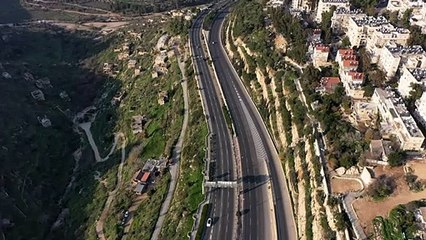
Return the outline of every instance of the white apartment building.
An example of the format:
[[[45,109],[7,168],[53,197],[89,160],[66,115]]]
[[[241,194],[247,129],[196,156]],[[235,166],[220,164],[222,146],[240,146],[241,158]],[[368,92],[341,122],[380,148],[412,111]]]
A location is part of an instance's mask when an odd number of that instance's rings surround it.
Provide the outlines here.
[[[406,10],[411,9],[412,11],[411,17],[410,20],[410,24],[411,26],[415,25],[420,27],[422,31],[423,34],[426,34],[426,1],[422,0],[389,0],[388,3],[386,10],[393,12],[398,12],[399,17],[402,17]]]
[[[366,44],[366,49],[370,54],[372,63],[377,63],[383,46],[389,43],[395,43],[404,46],[406,46],[410,37],[410,32],[408,29],[400,28],[396,28],[390,24],[385,24],[375,29],[372,33],[368,34]]]
[[[372,98],[373,103],[377,104],[378,109],[382,120],[385,125],[381,128],[383,129],[387,127],[387,126],[391,127],[391,134],[396,136],[399,141],[401,150],[418,151],[422,150],[422,145],[424,141],[424,136],[418,127],[415,121],[406,108],[401,97],[397,96],[395,92],[388,90],[376,88]]]
[[[305,11],[310,11],[311,9],[311,7],[308,1],[306,0],[292,0],[291,4],[291,8],[294,10]]]
[[[336,59],[335,60],[339,65],[340,66],[343,60],[356,60],[356,54],[354,50],[349,48],[343,48],[339,49],[336,55]]]
[[[347,95],[354,99],[362,99],[364,96],[364,92],[362,86],[365,77],[363,73],[357,72],[358,67],[359,63],[355,52],[353,49],[339,49],[336,56],[336,61],[339,65],[339,74]]]
[[[280,8],[283,7],[284,3],[284,0],[270,0],[267,4],[268,7],[276,8]]]
[[[422,34],[426,34],[426,4],[424,4],[422,8],[417,10],[418,11],[413,11],[410,20],[410,25],[413,26],[417,26],[421,28]]]
[[[426,126],[426,93],[424,92],[419,100],[416,101],[416,112],[417,118],[425,128]]]
[[[347,32],[348,29],[349,19],[354,16],[359,16],[362,14],[362,10],[358,9],[350,10],[344,7],[340,7],[335,10],[331,19],[331,26],[332,30],[334,33]],[[363,14],[363,15],[367,16],[364,14]]]
[[[344,88],[347,95],[354,99],[363,99],[364,95],[364,90],[362,89],[362,85],[364,82],[365,77],[363,73],[354,71],[344,71],[341,77]]]
[[[348,21],[348,26],[346,34],[351,42],[351,47],[358,47],[367,44],[367,37],[372,35],[375,29],[377,29],[383,25],[388,24],[388,20],[382,16],[376,18],[372,16],[368,16],[364,14],[354,16],[350,17]]]
[[[327,63],[328,58],[330,50],[331,49],[327,46],[322,44],[318,44],[314,49],[313,55],[312,57],[314,66],[317,67],[325,66]]]
[[[416,9],[420,10],[421,8],[425,7],[426,3],[422,0],[389,0],[386,9],[387,10],[392,12],[396,11],[400,12],[399,13],[401,17],[405,11],[409,9],[412,9],[417,11]]]
[[[385,74],[388,79],[395,75],[400,66],[404,65],[408,68],[426,68],[426,53],[420,45],[408,46],[403,46],[395,43],[391,43],[382,48],[379,60],[378,65]]]
[[[412,89],[412,84],[419,84],[423,86],[424,87],[426,87],[426,68],[408,68],[404,65],[402,69],[402,74],[399,80],[398,86],[398,90],[402,97],[409,97]]]
[[[322,21],[322,14],[325,12],[330,11],[333,6],[337,8],[344,8],[348,10],[350,9],[350,4],[349,0],[319,0],[317,8],[317,11],[315,21],[320,22]]]

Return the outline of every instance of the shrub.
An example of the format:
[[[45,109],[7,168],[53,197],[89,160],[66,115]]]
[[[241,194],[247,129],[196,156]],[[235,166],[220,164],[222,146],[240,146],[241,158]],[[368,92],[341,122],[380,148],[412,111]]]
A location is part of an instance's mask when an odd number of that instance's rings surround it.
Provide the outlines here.
[[[367,194],[375,200],[378,201],[383,199],[387,197],[391,194],[392,194],[396,186],[395,180],[391,177],[387,177],[386,175],[380,175],[375,182],[374,182],[369,186],[367,190]]]
[[[397,151],[389,154],[388,158],[388,162],[391,167],[400,166],[404,164],[406,159],[406,153],[402,151]]]

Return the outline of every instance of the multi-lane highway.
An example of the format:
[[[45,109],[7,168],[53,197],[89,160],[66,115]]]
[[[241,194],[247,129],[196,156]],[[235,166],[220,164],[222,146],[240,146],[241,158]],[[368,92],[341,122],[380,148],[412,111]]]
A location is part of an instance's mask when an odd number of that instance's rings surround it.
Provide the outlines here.
[[[222,44],[221,31],[224,20],[229,10],[225,8],[220,11],[214,21],[210,31],[209,42],[209,47],[214,66],[234,123],[240,147],[243,182],[242,196],[243,200],[242,231],[238,238],[245,239],[297,239],[296,228],[289,194],[284,175],[276,149],[257,110],[230,62]]]
[[[228,8],[225,7],[219,11],[212,25],[207,41],[219,86],[215,86],[215,81],[210,72],[206,61],[207,57],[203,51],[201,28],[203,19],[206,13],[202,13],[194,22],[190,32],[190,39],[192,52],[196,70],[201,86],[201,92],[212,135],[211,142],[212,149],[211,166],[215,169],[212,180],[231,181],[236,179],[234,159],[232,153],[231,137],[223,115],[219,88],[221,89],[231,115],[235,128],[235,132],[238,138],[242,179],[242,190],[236,193],[234,189],[216,189],[211,192],[210,199],[212,205],[209,217],[213,218],[213,225],[205,231],[203,239],[296,239],[297,235],[292,208],[283,170],[274,145],[256,108],[230,62],[222,44],[221,31],[223,21],[228,13]],[[234,221],[237,211],[241,211],[240,225],[236,226]],[[236,198],[238,193],[242,204],[238,210],[234,205]],[[239,228],[234,233],[233,228]]]
[[[206,59],[208,59],[203,49],[201,35],[201,30],[202,22],[207,12],[203,12],[195,20],[189,34],[193,61],[195,66],[196,74],[200,82],[200,89],[204,106],[209,124],[210,133],[210,161],[211,177],[210,181],[232,181],[237,179],[234,173],[235,168],[235,164],[232,151],[231,136],[223,114],[219,91],[209,71]],[[210,194],[210,200],[211,206],[209,215],[212,219],[212,226],[206,229],[204,235],[204,239],[236,239],[233,235],[234,231],[234,220],[236,216],[236,211],[235,207],[236,199],[236,189],[229,189],[221,188],[219,189],[213,189]]]

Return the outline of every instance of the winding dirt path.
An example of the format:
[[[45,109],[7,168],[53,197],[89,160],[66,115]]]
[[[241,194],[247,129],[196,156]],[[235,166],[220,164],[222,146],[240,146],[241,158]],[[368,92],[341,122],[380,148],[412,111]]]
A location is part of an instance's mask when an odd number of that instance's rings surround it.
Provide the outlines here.
[[[106,240],[104,232],[104,224],[111,206],[117,194],[118,190],[122,184],[122,172],[126,157],[125,149],[126,145],[126,140],[125,136],[121,131],[115,134],[114,142],[108,154],[103,158],[101,157],[97,146],[94,140],[90,129],[92,122],[88,122],[82,123],[78,125],[84,130],[90,145],[92,149],[97,163],[107,161],[114,152],[120,138],[122,139],[121,148],[121,161],[118,168],[117,175],[117,183],[113,191],[109,192],[105,205],[99,218],[96,223],[96,232],[98,239],[102,240]]]
[[[100,217],[96,223],[96,231],[98,238],[102,240],[106,240],[103,229],[105,220],[107,218],[110,207],[115,198],[117,194],[117,192],[120,187],[122,183],[122,172],[124,163],[126,158],[125,157],[125,151],[126,141],[123,135],[119,134],[115,136],[119,136],[123,137],[123,140],[121,148],[121,160],[117,173],[117,183],[115,188],[113,191],[109,192],[108,197],[103,210]],[[116,145],[116,140],[115,143]]]
[[[85,132],[90,145],[93,151],[95,158],[96,162],[103,162],[109,159],[109,158],[113,153],[115,149],[118,142],[119,138],[123,138],[124,140],[124,134],[120,132],[115,134],[114,142],[107,156],[103,158],[100,157],[100,154],[97,146],[95,142],[92,134],[90,129],[91,127],[92,122],[85,122],[78,125],[85,131],[83,132]]]

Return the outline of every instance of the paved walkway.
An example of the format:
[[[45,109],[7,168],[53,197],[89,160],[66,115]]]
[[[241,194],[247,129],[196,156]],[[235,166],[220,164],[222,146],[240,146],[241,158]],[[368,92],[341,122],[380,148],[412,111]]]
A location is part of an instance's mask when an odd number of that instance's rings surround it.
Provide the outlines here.
[[[357,238],[362,240],[367,239],[367,236],[366,236],[362,227],[360,224],[358,217],[354,209],[352,204],[354,200],[361,196],[363,193],[363,191],[359,192],[351,192],[345,195],[342,200],[343,206],[346,211],[347,214],[352,225],[354,231]]]
[[[151,238],[153,240],[158,240],[165,217],[168,212],[170,205],[176,186],[177,180],[179,176],[179,163],[180,155],[188,122],[189,105],[188,96],[187,80],[185,70],[185,63],[181,61],[179,53],[177,48],[175,48],[175,52],[178,60],[178,64],[183,78],[181,83],[183,91],[184,103],[184,118],[179,138],[173,150],[172,157],[174,164],[170,166],[171,180],[167,195],[163,203],[161,208],[159,217],[156,224],[154,232]]]

